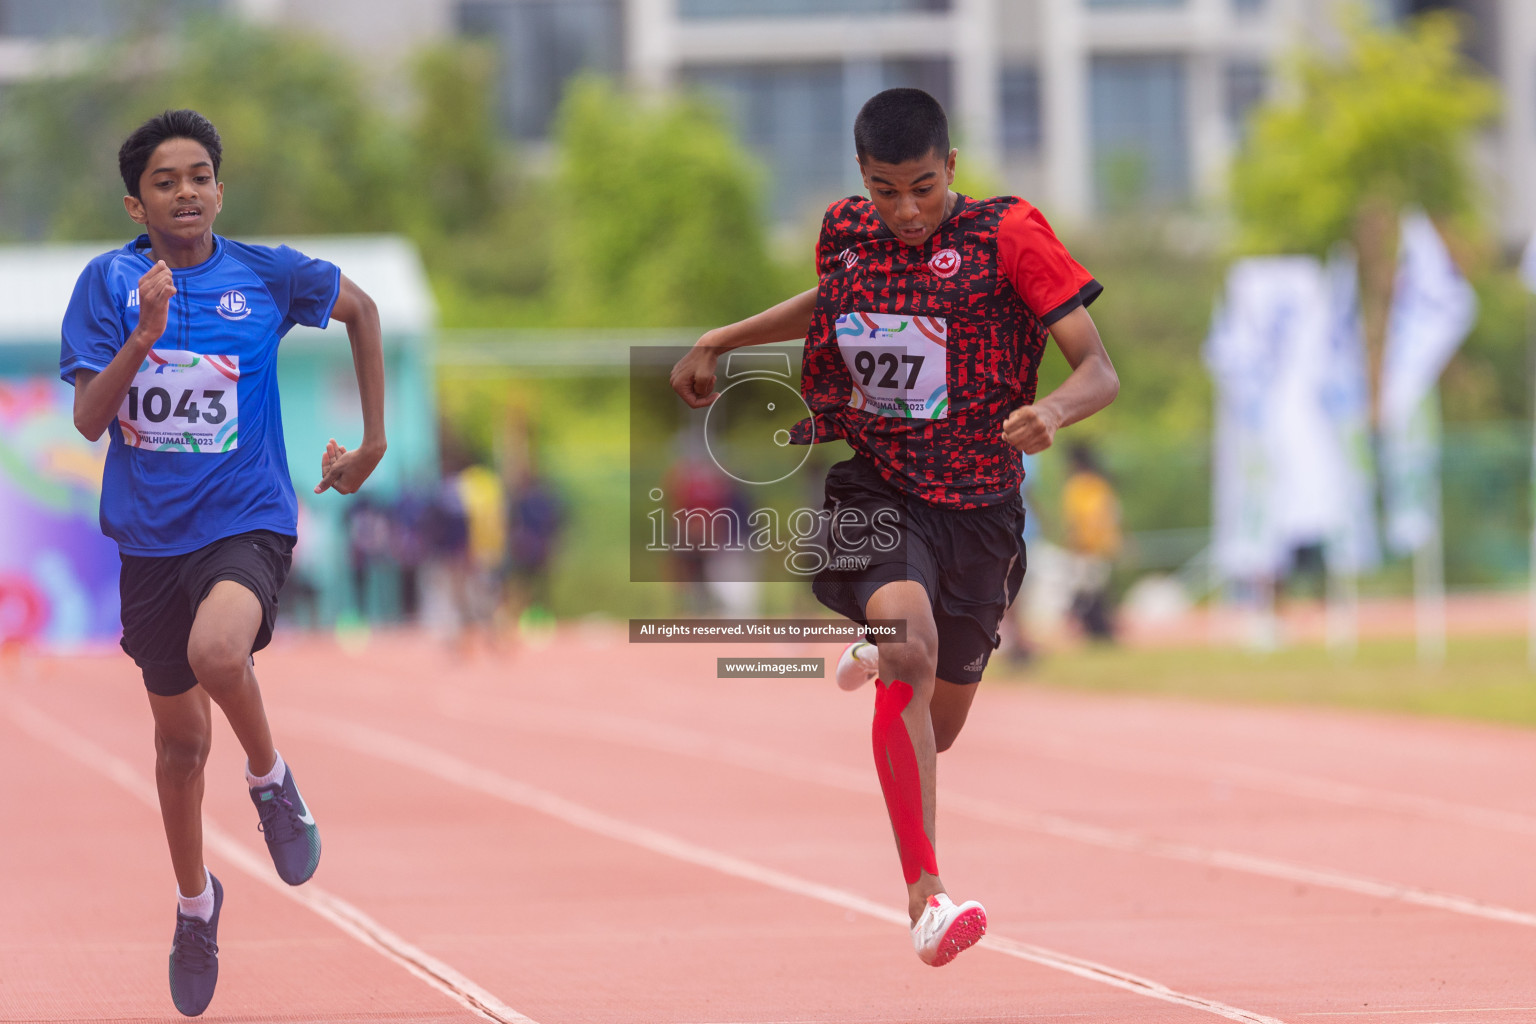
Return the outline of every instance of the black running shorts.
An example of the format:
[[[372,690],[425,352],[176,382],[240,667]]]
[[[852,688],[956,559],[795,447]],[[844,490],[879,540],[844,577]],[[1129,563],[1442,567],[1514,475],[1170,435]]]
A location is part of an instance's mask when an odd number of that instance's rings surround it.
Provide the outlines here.
[[[188,660],[188,643],[196,610],[218,581],[231,580],[251,590],[262,606],[262,620],[252,646],[252,653],[269,645],[274,625],[278,595],[291,567],[295,538],[268,531],[255,531],[223,538],[193,552],[163,557],[121,555],[120,591],[123,634],[121,645],[139,667],[149,693],[175,697],[198,683]]]
[[[824,508],[829,515],[824,536],[830,564],[814,578],[813,592],[825,606],[852,620],[866,625],[865,607],[876,590],[893,581],[914,580],[923,585],[931,601],[939,642],[937,677],[951,683],[977,683],[999,641],[998,626],[1019,590],[1027,564],[1022,532],[1025,511],[1018,497],[999,505],[965,510],[936,507],[900,491],[884,480],[869,459],[857,457],[834,465],[827,475]]]

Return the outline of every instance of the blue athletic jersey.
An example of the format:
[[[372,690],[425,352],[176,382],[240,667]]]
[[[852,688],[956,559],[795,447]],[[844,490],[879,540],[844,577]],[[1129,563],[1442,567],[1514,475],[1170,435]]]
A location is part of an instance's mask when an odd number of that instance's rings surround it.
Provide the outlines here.
[[[170,300],[167,328],[141,367],[110,430],[100,509],[101,528],[127,555],[168,556],[193,551],[223,537],[258,529],[296,535],[297,503],[287,464],[276,376],[279,340],[296,324],[326,327],[339,291],[340,271],[334,264],[310,258],[290,248],[249,245],[215,236],[213,255],[201,265],[172,271],[176,293]],[[77,369],[104,370],[139,323],[138,281],[152,266],[147,235],[92,260],[80,275],[63,322],[60,376],[73,385]]]

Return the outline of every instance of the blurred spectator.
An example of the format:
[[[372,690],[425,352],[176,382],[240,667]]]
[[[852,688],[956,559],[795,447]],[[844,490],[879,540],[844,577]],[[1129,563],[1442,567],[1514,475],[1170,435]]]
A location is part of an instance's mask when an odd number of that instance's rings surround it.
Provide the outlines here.
[[[565,518],[565,508],[551,481],[542,475],[530,450],[509,490],[507,501],[507,534],[505,572],[509,618],[516,625],[526,613],[547,617],[551,609],[550,565]]]
[[[279,594],[279,616],[286,628],[318,629],[323,622],[319,581],[327,571],[331,546],[329,533],[304,502],[298,504],[297,527],[297,542],[293,550],[292,569]]]
[[[747,501],[740,486],[690,441],[668,472],[662,485],[671,507],[671,522],[681,525],[671,553],[674,578],[682,587],[684,611],[689,614],[751,615],[756,604],[756,588],[751,581],[751,564],[741,542],[748,512]]]
[[[489,643],[494,641],[495,615],[501,603],[501,571],[506,552],[506,506],[505,493],[500,477],[485,465],[473,464],[462,469],[454,478],[451,485],[462,511],[465,533],[464,553],[459,565],[455,595],[463,638],[467,641],[469,632],[479,629]]]
[[[432,501],[418,488],[408,488],[400,496],[392,509],[394,557],[398,563],[400,576],[400,614],[405,622],[414,622],[421,614],[423,580],[420,574],[429,554],[427,531]]]
[[[1031,603],[1029,598],[1039,576],[1030,574],[1026,564],[1026,572],[1019,594],[999,623],[1000,650],[1009,661],[1018,664],[1027,664],[1035,658],[1035,648],[1029,637],[1027,610]],[[1034,542],[1040,534],[1040,523],[1032,493],[1037,457],[1020,453],[1024,476],[1019,488],[1025,511],[1025,519],[1020,535],[1027,545]]]
[[[1087,635],[1096,640],[1113,640],[1114,628],[1108,588],[1114,561],[1120,550],[1122,542],[1119,500],[1110,481],[1100,469],[1093,452],[1086,444],[1077,444],[1070,449],[1071,470],[1063,488],[1063,523],[1071,559],[1071,611]]]
[[[445,465],[445,474],[427,500],[420,519],[420,533],[422,545],[422,621],[432,630],[457,643],[464,626],[469,536],[468,524],[457,486],[456,473],[447,473]]]
[[[361,619],[379,619],[384,609],[379,607],[376,579],[379,570],[394,564],[394,528],[388,511],[365,493],[353,498],[347,506],[345,515],[348,553],[356,612]]]
[[[1319,539],[1294,544],[1290,549],[1283,579],[1277,588],[1276,597],[1277,603],[1288,596],[1322,601],[1327,595],[1328,562],[1326,541]]]

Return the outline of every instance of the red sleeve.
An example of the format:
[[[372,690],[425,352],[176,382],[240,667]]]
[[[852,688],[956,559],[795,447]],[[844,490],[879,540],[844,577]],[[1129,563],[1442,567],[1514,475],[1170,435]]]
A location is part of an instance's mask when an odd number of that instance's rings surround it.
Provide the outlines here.
[[[1043,215],[1028,202],[1021,201],[1003,217],[998,229],[997,244],[1001,268],[1012,286],[1030,309],[1047,327],[1079,307],[1089,305],[1103,291],[1102,287],[1069,253],[1056,236]]]

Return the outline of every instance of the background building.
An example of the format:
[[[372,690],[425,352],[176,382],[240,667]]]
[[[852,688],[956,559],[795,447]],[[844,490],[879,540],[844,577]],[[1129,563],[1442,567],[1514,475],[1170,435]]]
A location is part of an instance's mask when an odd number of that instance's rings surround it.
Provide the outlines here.
[[[113,35],[144,23],[218,9],[318,30],[389,69],[424,42],[456,34],[483,38],[500,57],[499,106],[508,135],[535,147],[547,137],[566,82],[580,71],[620,76],[643,88],[698,86],[717,97],[770,173],[776,216],[796,220],[821,207],[829,196],[857,188],[848,129],[861,100],[885,86],[916,85],[932,91],[950,108],[965,159],[986,179],[1034,198],[1060,221],[1083,220],[1124,206],[1211,209],[1222,199],[1227,159],[1241,138],[1244,116],[1276,83],[1276,60],[1297,41],[1328,37],[1342,0],[324,0],[161,0],[137,5],[109,0],[8,0],[0,5],[0,83],[40,73],[70,57],[72,37]],[[1469,17],[1468,53],[1501,83],[1504,106],[1479,155],[1509,244],[1536,229],[1536,5],[1527,0],[1370,0],[1379,17],[1402,18],[1433,8],[1456,8]]]

